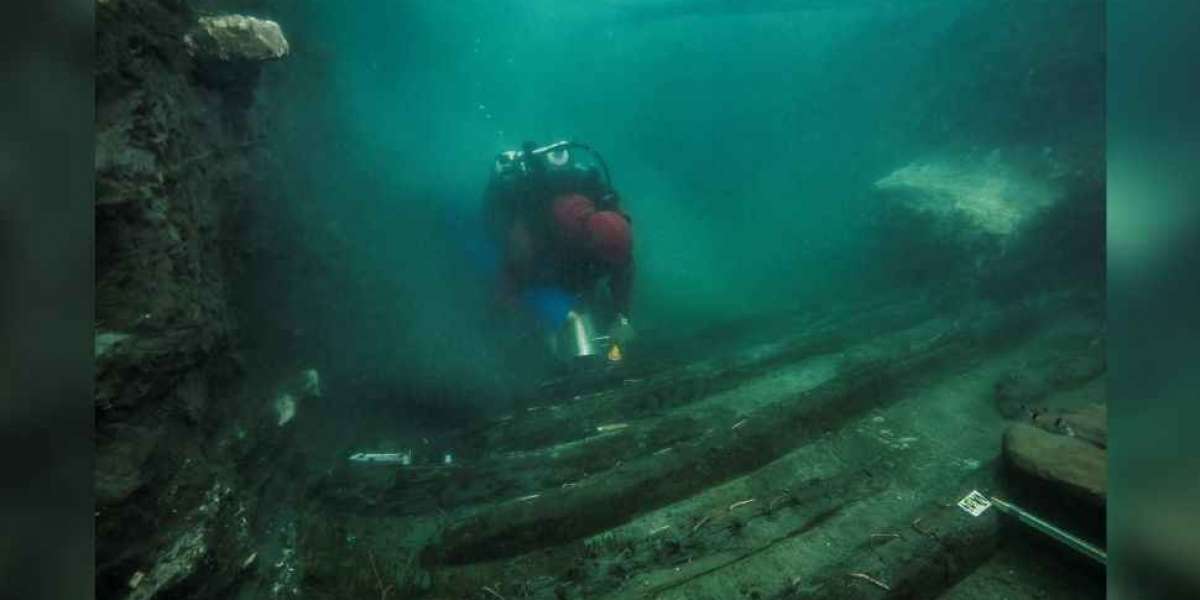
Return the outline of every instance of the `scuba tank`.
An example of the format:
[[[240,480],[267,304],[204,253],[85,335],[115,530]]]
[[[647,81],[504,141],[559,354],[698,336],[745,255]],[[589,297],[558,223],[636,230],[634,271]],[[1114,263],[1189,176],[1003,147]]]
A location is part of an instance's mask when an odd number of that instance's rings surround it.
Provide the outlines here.
[[[593,319],[589,313],[572,310],[569,314],[559,333],[558,348],[563,356],[570,358],[587,358],[597,356],[607,350],[608,338],[598,333]]]
[[[595,324],[595,320],[585,307],[578,307],[569,312],[564,322],[558,331],[552,333],[550,341],[551,350],[560,359],[575,367],[585,367],[601,362],[616,363],[622,360],[622,351],[618,344],[607,335],[600,333]]]
[[[602,186],[605,191],[604,197],[595,199],[602,205],[616,205],[617,197],[606,162],[596,150],[583,143],[564,140],[544,146],[538,147],[532,142],[523,142],[521,150],[511,150],[503,152],[497,156],[493,169],[493,177],[509,181],[518,180],[534,189],[544,186],[543,176],[549,171],[558,168],[564,168],[577,163],[573,151],[580,150],[590,154],[596,165],[598,174],[602,176]]]

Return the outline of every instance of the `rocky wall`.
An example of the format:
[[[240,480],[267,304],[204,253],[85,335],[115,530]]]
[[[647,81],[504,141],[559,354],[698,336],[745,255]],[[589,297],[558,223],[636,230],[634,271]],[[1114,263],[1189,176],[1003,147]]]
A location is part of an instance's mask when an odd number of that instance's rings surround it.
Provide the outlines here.
[[[248,190],[249,162],[257,137],[245,116],[262,61],[285,56],[287,44],[276,24],[235,19],[218,22],[215,29],[180,0],[99,0],[96,12],[96,140],[95,491],[97,596],[103,598],[201,597],[220,596],[253,561],[248,550],[253,504],[238,484],[235,460],[244,447],[233,423],[263,420],[261,403],[249,399],[243,390],[233,313],[228,297],[228,281],[239,265],[236,223]],[[236,54],[249,38],[251,53]]]

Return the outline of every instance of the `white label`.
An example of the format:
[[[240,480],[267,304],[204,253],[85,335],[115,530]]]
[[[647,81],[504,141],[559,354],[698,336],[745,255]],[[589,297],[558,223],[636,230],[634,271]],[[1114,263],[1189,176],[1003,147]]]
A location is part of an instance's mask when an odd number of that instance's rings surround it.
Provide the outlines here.
[[[974,490],[959,501],[958,506],[974,517],[978,517],[993,505],[983,494],[976,490]]]
[[[349,460],[355,462],[410,465],[412,460],[412,455],[411,451],[396,453],[357,453],[350,456]]]

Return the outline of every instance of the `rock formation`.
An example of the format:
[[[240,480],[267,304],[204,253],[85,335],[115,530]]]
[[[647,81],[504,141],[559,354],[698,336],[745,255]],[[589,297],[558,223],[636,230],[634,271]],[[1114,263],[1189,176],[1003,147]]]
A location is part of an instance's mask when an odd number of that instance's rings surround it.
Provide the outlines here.
[[[246,444],[239,446],[233,423],[272,418],[259,409],[268,402],[245,395],[227,287],[238,260],[229,243],[246,192],[253,132],[233,125],[243,118],[252,97],[253,81],[231,80],[226,87],[200,77],[208,56],[257,65],[287,54],[287,41],[274,23],[239,17],[199,18],[179,2],[110,0],[96,5],[96,334],[95,339],[96,523],[97,597],[149,598],[181,595],[215,596],[241,573],[248,548],[248,518],[254,502],[237,483],[233,461]]]
[[[193,28],[184,37],[184,42],[191,55],[202,60],[239,61],[263,61],[283,58],[290,52],[289,45],[278,24],[272,21],[239,15],[201,16]]]

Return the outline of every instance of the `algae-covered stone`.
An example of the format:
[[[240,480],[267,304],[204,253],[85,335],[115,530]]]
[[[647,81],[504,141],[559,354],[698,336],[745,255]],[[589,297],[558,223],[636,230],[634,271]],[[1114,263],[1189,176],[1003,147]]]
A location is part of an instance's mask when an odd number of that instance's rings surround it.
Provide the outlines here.
[[[101,332],[97,331],[95,335],[94,348],[94,358],[98,360],[104,357],[116,345],[130,337],[130,335],[122,332]]]
[[[1036,213],[1052,205],[1058,200],[1060,192],[1049,184],[1002,160],[996,154],[981,162],[944,159],[919,160],[897,170],[875,182],[876,189],[893,195],[900,204],[910,210],[930,215],[939,220],[951,221],[957,226],[969,227],[984,233],[1003,237],[1012,235]]]
[[[1009,428],[1004,437],[1004,451],[1009,463],[1019,471],[1044,482],[1064,493],[1101,506],[1105,505],[1107,485],[1106,453],[1095,445],[1071,436],[1054,434],[1030,425],[1019,423]]]
[[[1074,437],[1090,443],[1100,448],[1107,448],[1107,419],[1106,404],[1093,404],[1072,410],[1043,414],[1034,419],[1034,424],[1043,429],[1052,433]]]
[[[1107,418],[1106,404],[1094,404],[1070,412],[1063,415],[1057,426],[1067,434],[1090,442],[1102,448],[1107,448]]]
[[[263,61],[279,59],[287,55],[290,50],[288,42],[278,24],[273,21],[240,15],[202,16],[194,28],[183,37],[185,44],[192,55],[199,58],[226,61]]]

